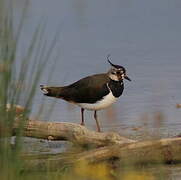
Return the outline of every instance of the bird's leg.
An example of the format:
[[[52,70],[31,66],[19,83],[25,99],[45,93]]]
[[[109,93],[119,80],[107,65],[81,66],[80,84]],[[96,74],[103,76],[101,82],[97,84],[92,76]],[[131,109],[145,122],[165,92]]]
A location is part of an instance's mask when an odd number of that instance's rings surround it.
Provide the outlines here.
[[[94,117],[96,121],[97,128],[98,132],[101,132],[99,124],[97,117],[97,111],[94,111]]]
[[[85,125],[84,120],[84,110],[85,109],[81,108],[81,125],[84,126]]]

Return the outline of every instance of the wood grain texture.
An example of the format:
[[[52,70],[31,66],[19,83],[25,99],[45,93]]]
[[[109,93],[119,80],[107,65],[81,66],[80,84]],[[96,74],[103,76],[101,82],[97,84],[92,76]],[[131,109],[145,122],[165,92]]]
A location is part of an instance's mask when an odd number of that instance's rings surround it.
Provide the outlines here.
[[[23,134],[24,136],[29,137],[44,139],[51,140],[66,140],[74,143],[80,145],[87,145],[102,146],[116,144],[123,144],[135,142],[136,141],[121,136],[117,133],[111,132],[107,132],[101,133],[89,130],[85,127],[78,124],[73,123],[61,122],[49,122],[33,120],[28,120],[25,124],[23,128],[24,133]],[[20,122],[18,119],[15,122],[13,130],[13,135],[16,135]]]
[[[84,161],[91,163],[96,163],[108,161],[112,159],[119,159],[121,164],[128,162],[133,164],[148,163],[181,163],[181,137],[177,136],[172,138],[159,139],[155,140],[143,141],[137,141],[126,138],[121,136],[117,133],[111,132],[107,132],[101,133],[89,130],[83,126],[74,123],[60,122],[49,122],[27,119],[26,123],[23,123],[23,136],[43,139],[54,140],[66,140],[81,146],[88,145],[92,145],[92,147],[88,152],[85,148],[83,152],[78,152],[71,155],[71,158],[67,156],[62,156],[62,153],[55,154],[43,155],[43,158],[39,158],[41,155],[36,156],[33,158],[29,156],[22,156],[25,161],[26,167],[25,169],[35,170],[37,169],[42,170],[46,170],[49,166],[49,170],[54,170],[62,167],[66,164],[71,165],[77,162]],[[20,115],[19,117],[19,112],[23,112],[23,108],[19,106],[15,108],[20,108],[21,111],[16,111],[18,115],[14,123],[13,131],[13,135],[16,135],[20,126],[22,125]]]

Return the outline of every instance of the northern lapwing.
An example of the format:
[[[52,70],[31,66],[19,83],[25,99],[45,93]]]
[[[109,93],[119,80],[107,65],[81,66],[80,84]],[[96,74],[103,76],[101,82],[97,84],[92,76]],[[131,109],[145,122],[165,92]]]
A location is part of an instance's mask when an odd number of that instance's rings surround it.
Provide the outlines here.
[[[112,67],[111,68],[107,73],[97,74],[83,78],[76,82],[72,84],[66,86],[56,87],[52,87],[41,85],[40,85],[42,92],[43,90],[44,95],[48,96],[62,99],[74,104],[75,104],[81,107],[81,125],[84,125],[84,109],[91,110],[95,111],[94,112],[94,119],[95,117],[98,132],[100,132],[100,128],[99,123],[97,117],[97,111],[106,108],[115,102],[122,94],[124,89],[124,85],[123,80],[126,79],[130,81],[132,80],[127,76],[126,71],[126,69],[122,66],[113,64],[109,59],[109,56],[106,58]]]

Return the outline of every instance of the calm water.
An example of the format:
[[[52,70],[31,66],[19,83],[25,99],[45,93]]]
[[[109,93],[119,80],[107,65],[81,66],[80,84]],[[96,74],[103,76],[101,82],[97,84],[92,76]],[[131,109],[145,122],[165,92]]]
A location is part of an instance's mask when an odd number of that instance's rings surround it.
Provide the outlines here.
[[[181,26],[180,18],[181,16],[181,1],[177,0],[173,1],[167,0],[154,0],[150,1],[140,0],[135,1],[131,0],[114,0],[110,1],[106,0],[68,0],[56,0],[52,1],[46,0],[30,0],[29,11],[24,30],[22,34],[19,56],[23,55],[23,48],[27,46],[34,29],[39,22],[43,20],[47,23],[45,33],[48,40],[52,39],[56,31],[60,26],[60,35],[54,54],[59,54],[53,70],[52,70],[53,58],[46,68],[40,84],[46,84],[50,70],[54,72],[49,83],[51,85],[66,85],[75,81],[85,76],[97,73],[107,72],[110,67],[106,60],[107,54],[111,53],[111,58],[113,63],[125,66],[132,82],[125,81],[125,89],[123,94],[116,104],[106,110],[99,111],[100,123],[104,130],[113,130],[125,133],[123,129],[130,129],[134,127],[139,127],[143,130],[142,123],[148,123],[151,128],[156,127],[158,123],[153,120],[152,115],[156,112],[162,112],[164,115],[164,120],[160,125],[163,135],[173,135],[178,133],[181,128],[181,110],[175,108],[176,103],[181,103]],[[59,100],[54,103],[54,99],[46,97],[44,100],[45,106],[41,119],[55,121],[59,121],[80,122],[80,109],[63,101]],[[41,100],[43,96],[37,86],[33,117],[38,112],[37,108],[42,104]],[[86,123],[89,128],[95,128],[95,124],[92,112],[86,112]],[[18,18],[18,10],[22,9],[23,0],[16,0],[16,4],[17,12],[15,18]],[[147,119],[142,118],[146,112],[151,117]],[[49,109],[53,102],[55,108]],[[51,117],[46,113],[51,110]]]

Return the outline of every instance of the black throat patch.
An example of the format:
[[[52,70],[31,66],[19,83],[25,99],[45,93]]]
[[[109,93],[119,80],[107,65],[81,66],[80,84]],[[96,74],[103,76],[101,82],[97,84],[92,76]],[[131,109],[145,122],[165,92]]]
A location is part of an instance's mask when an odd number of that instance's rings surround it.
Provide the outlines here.
[[[113,96],[117,98],[122,95],[124,89],[124,85],[123,81],[118,81],[110,80],[108,84],[108,86],[112,92]]]

